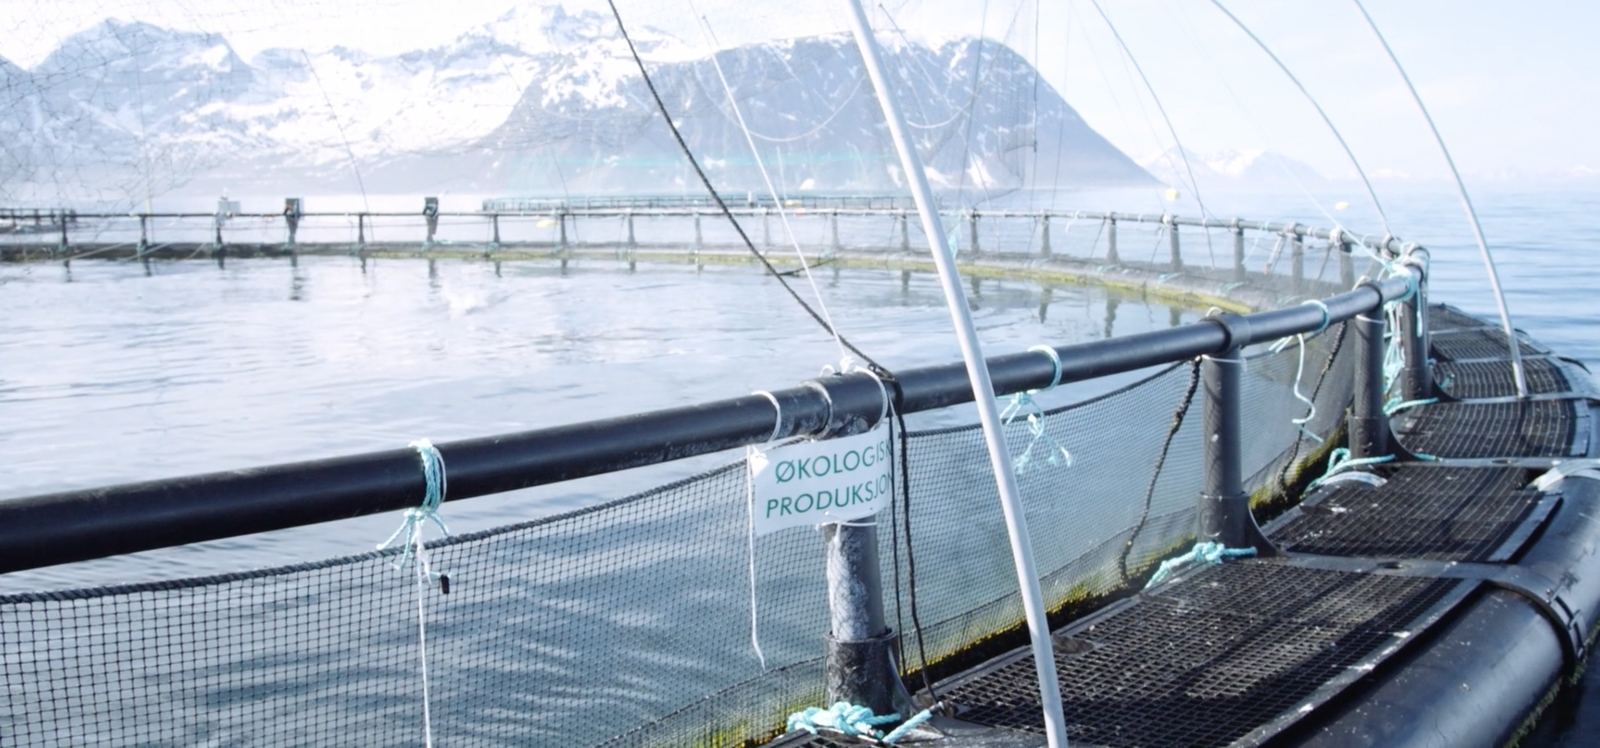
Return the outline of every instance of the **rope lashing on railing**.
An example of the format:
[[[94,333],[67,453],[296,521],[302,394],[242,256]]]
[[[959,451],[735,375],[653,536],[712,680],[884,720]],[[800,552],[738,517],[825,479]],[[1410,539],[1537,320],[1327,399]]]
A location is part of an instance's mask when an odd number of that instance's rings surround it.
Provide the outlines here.
[[[752,646],[762,670],[766,670],[765,657],[759,641],[758,627],[757,582],[755,550],[755,523],[753,494],[754,488],[753,479],[748,468],[746,474],[747,541],[748,555],[748,572],[750,599],[750,633]],[[774,406],[775,416],[773,431],[765,443],[770,444],[781,436],[783,423],[782,407],[776,397],[769,392],[763,390],[751,393],[765,397]],[[761,451],[757,446],[746,446],[746,460],[748,465],[751,458]]]
[[[421,533],[423,523],[432,522],[445,537],[450,534],[438,511],[447,490],[447,480],[442,456],[429,440],[421,439],[407,444],[418,451],[426,484],[423,502],[420,506],[405,511],[402,525],[384,541],[376,546],[378,550],[384,550],[404,537],[401,556],[393,562],[397,569],[403,569],[414,561],[426,567],[426,559],[422,556]],[[431,577],[443,579],[442,575],[437,575],[429,571]],[[447,592],[448,581],[442,583]]]
[[[790,715],[786,722],[786,730],[791,731],[804,730],[816,736],[822,728],[853,737],[867,737],[891,745],[915,728],[932,717],[932,708],[923,710],[886,734],[877,730],[876,726],[893,723],[901,719],[897,713],[880,716],[875,715],[870,708],[839,701],[827,708],[810,707],[802,711]]]
[[[1257,548],[1228,548],[1220,543],[1205,541],[1196,544],[1189,552],[1161,563],[1144,588],[1147,590],[1163,581],[1173,572],[1191,564],[1202,563],[1220,565],[1225,558],[1252,557],[1257,554]]]
[[[432,748],[431,711],[427,662],[425,598],[429,580],[438,579],[442,595],[449,593],[449,576],[431,571],[423,538],[423,528],[426,522],[433,522],[445,536],[449,535],[448,528],[437,513],[447,491],[447,479],[443,457],[428,439],[421,439],[408,444],[418,452],[425,481],[424,499],[419,507],[406,510],[403,524],[386,540],[376,547],[380,550],[386,549],[398,539],[404,537],[404,552],[395,562],[395,568],[402,569],[414,562],[417,578],[417,602],[424,731],[424,746]]]
[[[1063,371],[1059,355],[1052,347],[1040,345],[1029,348],[1029,352],[1044,353],[1054,365],[1051,383],[1042,388],[1022,391],[1010,397],[1010,401],[1001,414],[1002,425],[1009,426],[1020,416],[1025,416],[1028,428],[1032,437],[1026,449],[1012,460],[1013,470],[1019,475],[1025,473],[1033,463],[1033,453],[1042,440],[1048,447],[1046,461],[1047,465],[1072,467],[1073,459],[1071,453],[1048,433],[1046,425],[1046,413],[1033,399],[1033,395],[1052,390],[1059,384]]]

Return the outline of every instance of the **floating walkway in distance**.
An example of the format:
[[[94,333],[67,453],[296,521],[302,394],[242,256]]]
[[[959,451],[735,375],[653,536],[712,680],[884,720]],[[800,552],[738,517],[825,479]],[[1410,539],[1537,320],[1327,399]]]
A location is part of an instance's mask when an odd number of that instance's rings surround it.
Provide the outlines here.
[[[1506,340],[1496,327],[1447,306],[1433,306],[1431,349],[1441,401],[1406,408],[1392,419],[1399,448],[1413,457],[1337,474],[1263,529],[1283,556],[1199,566],[1056,631],[1056,662],[1073,746],[1434,745],[1498,747],[1524,730],[1560,677],[1581,667],[1600,604],[1600,476],[1534,482],[1561,462],[1600,456],[1593,386],[1585,370],[1526,340],[1533,399],[1516,401]],[[948,713],[899,742],[903,745],[1035,747],[1045,745],[1030,654],[1022,647],[934,686]],[[874,743],[841,736],[797,732],[774,741],[774,748],[833,748]]]

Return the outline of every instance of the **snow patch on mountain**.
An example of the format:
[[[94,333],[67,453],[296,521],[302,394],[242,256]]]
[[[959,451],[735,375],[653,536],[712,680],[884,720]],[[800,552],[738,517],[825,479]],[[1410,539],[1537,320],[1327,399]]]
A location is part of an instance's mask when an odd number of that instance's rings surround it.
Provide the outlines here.
[[[1326,183],[1328,179],[1306,163],[1265,149],[1236,150],[1222,149],[1203,155],[1174,147],[1139,159],[1139,163],[1159,179],[1171,185],[1187,185],[1190,170],[1203,191],[1207,186],[1226,187],[1282,186],[1298,182],[1309,186]]]
[[[342,47],[318,50],[268,49],[245,62],[219,34],[177,31],[142,23],[108,20],[68,38],[32,71],[0,60],[0,81],[11,100],[0,113],[0,197],[13,201],[26,192],[56,199],[141,201],[191,185],[329,185],[348,190],[358,169],[368,190],[400,192],[450,188],[528,192],[677,190],[693,182],[611,16],[548,5],[518,7],[437,47],[384,57]],[[1040,184],[1147,183],[1151,176],[1089,128],[1020,55],[995,41],[967,39],[931,43],[889,38],[889,58],[920,150],[937,186],[984,193]],[[718,51],[717,55],[764,159],[784,189],[896,189],[904,187],[873,94],[848,35],[782,40]],[[709,57],[659,30],[630,28],[674,119],[722,188],[737,192],[761,187],[753,159]]]

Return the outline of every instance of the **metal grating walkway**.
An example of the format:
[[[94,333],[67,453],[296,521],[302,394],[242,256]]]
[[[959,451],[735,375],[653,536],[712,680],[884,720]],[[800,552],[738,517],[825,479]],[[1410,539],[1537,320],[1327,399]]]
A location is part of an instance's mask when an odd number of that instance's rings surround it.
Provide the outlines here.
[[[1435,377],[1440,389],[1454,398],[1481,398],[1512,397],[1516,395],[1511,362],[1506,359],[1497,361],[1453,362],[1438,362],[1434,368]],[[1530,394],[1552,394],[1569,392],[1571,387],[1561,365],[1554,361],[1542,358],[1524,359],[1524,369]]]
[[[1482,328],[1439,333],[1430,336],[1432,352],[1435,358],[1442,361],[1455,361],[1485,359],[1509,359],[1509,350],[1504,333],[1500,329]],[[1519,349],[1524,357],[1545,355],[1545,351],[1519,340]]]
[[[1069,738],[1076,744],[1112,746],[1223,746],[1253,735],[1264,739],[1302,716],[1397,649],[1391,645],[1435,621],[1473,582],[1373,575],[1290,567],[1263,560],[1202,567],[1188,576],[1056,634],[1056,655]],[[941,694],[962,721],[1032,732],[1043,732],[1032,658],[1025,648],[945,685]]]
[[[1493,323],[1469,314],[1449,305],[1438,304],[1429,306],[1427,323],[1431,332],[1439,332],[1465,328],[1477,328],[1494,327]]]
[[[1403,411],[1392,419],[1393,429],[1401,444],[1413,452],[1444,458],[1553,457],[1582,455],[1583,451],[1574,442],[1577,434],[1578,410],[1573,401],[1546,400],[1494,403],[1438,403]]]
[[[1273,540],[1285,551],[1323,555],[1380,558],[1407,558],[1469,562],[1502,561],[1514,548],[1503,548],[1539,504],[1544,495],[1526,488],[1525,470],[1509,468],[1467,468],[1410,465],[1388,470],[1388,481],[1379,487],[1349,480],[1324,489],[1319,496],[1298,508],[1300,513],[1270,534]]]

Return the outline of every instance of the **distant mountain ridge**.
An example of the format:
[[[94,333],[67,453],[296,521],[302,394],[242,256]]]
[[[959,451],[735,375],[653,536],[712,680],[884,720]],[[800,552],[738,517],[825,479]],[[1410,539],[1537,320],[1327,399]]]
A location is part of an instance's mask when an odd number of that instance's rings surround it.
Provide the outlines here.
[[[274,48],[242,60],[224,37],[111,19],[69,38],[31,71],[0,59],[0,81],[9,104],[0,114],[0,189],[11,200],[31,194],[65,199],[140,202],[145,196],[225,187],[388,192],[471,191],[526,193],[676,191],[691,179],[611,19],[592,12],[572,14],[554,5],[510,12],[442,46],[385,57],[339,47],[318,52]],[[1077,186],[1151,182],[1151,176],[1089,127],[1019,54],[992,40],[962,39],[937,46],[887,45],[920,150],[936,186],[985,192],[1056,183]],[[787,189],[878,191],[900,188],[903,178],[854,46],[846,35],[776,41],[719,51],[719,62],[774,177]],[[663,33],[643,27],[633,35],[675,120],[720,187],[731,192],[761,189],[761,181],[710,58]]]
[[[1325,184],[1329,179],[1304,162],[1264,149],[1243,150],[1223,149],[1203,155],[1174,147],[1160,153],[1139,158],[1138,163],[1160,180],[1174,186],[1189,185],[1189,170],[1203,189],[1213,187],[1286,186],[1298,182],[1307,186]]]

